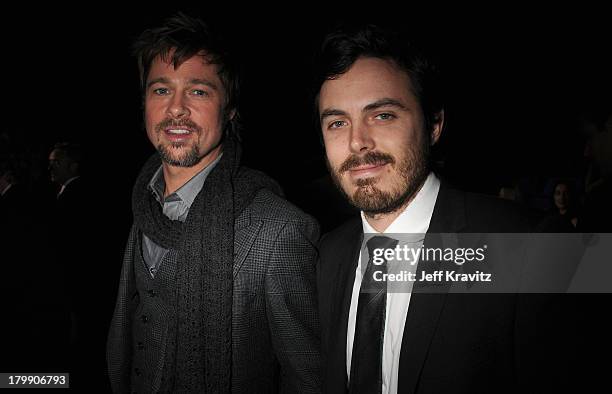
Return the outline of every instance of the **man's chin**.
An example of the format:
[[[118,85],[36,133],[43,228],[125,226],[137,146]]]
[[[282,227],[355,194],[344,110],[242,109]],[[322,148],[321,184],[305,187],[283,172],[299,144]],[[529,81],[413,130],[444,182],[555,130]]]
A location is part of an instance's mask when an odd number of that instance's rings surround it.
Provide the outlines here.
[[[187,147],[176,148],[174,147],[158,147],[158,151],[160,155],[163,162],[169,165],[179,167],[192,167],[199,163],[201,159],[195,150],[187,150]]]
[[[404,194],[397,190],[386,190],[370,185],[356,188],[350,195],[349,201],[354,206],[368,215],[388,214],[394,212],[403,207],[406,202],[413,196],[407,190]]]
[[[337,187],[348,201],[353,206],[367,214],[383,214],[390,213],[397,210],[402,205],[405,200],[400,192],[396,191],[383,189],[384,183],[379,177],[373,177],[363,178],[353,181],[346,178],[342,179],[336,173],[332,178]]]
[[[389,213],[389,206],[391,203],[389,194],[383,192],[374,188],[369,187],[367,188],[360,188],[353,193],[350,202],[356,207],[366,213],[380,214],[381,213]]]

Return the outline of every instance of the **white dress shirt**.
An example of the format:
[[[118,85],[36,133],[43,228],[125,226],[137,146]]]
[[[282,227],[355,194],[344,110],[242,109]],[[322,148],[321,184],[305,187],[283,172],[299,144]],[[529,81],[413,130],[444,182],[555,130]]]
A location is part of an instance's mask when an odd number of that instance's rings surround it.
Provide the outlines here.
[[[382,361],[382,394],[397,394],[400,353],[405,323],[408,311],[411,292],[388,292],[387,296]],[[428,230],[440,186],[440,180],[431,172],[422,187],[405,209],[389,226],[383,233],[388,234],[406,233],[411,234],[425,234]],[[361,256],[356,269],[349,314],[347,332],[347,376],[350,376],[352,352],[355,330],[357,307],[362,279]],[[379,233],[370,226],[362,211],[361,214],[364,233]]]

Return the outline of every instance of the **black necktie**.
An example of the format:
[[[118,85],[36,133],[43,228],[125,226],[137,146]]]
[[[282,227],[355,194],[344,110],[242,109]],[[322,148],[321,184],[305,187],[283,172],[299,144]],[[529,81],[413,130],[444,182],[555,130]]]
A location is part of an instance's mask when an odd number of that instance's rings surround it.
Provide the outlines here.
[[[386,281],[381,280],[383,274],[387,273],[387,265],[383,254],[379,249],[394,249],[399,241],[383,236],[373,236],[367,243],[369,258],[362,280],[359,295],[352,352],[349,391],[350,394],[372,394],[381,393],[382,387],[382,359],[387,291]],[[380,264],[374,264],[374,257],[377,257]]]

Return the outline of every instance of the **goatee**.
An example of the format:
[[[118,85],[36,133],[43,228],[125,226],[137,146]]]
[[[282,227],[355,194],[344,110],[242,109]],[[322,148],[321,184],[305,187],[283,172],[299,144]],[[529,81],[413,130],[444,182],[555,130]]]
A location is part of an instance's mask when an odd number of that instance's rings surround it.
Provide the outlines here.
[[[157,150],[159,153],[162,161],[172,166],[185,167],[190,167],[194,166],[200,162],[202,158],[200,155],[199,150],[197,145],[192,145],[190,150],[179,155],[176,152],[172,152],[171,149],[179,149],[186,146],[183,144],[171,143],[168,147],[161,144],[157,145]]]
[[[157,149],[163,162],[172,166],[185,167],[192,167],[199,163],[202,159],[199,149],[198,144],[194,141],[190,147],[186,143],[180,142],[172,142],[167,145],[161,143],[157,145]],[[170,119],[166,119],[155,126],[155,129],[158,134],[164,133],[167,128],[188,128],[198,139],[203,130],[195,123],[189,119],[185,119],[177,121]]]

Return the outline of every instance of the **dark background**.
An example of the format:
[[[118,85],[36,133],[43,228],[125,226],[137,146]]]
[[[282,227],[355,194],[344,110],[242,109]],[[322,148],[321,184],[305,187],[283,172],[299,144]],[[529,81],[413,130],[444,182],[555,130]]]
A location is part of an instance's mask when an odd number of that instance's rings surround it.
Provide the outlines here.
[[[41,191],[47,183],[46,161],[54,142],[69,140],[81,142],[86,152],[86,176],[96,184],[92,214],[104,203],[103,213],[82,230],[103,242],[104,252],[83,263],[91,268],[89,282],[99,293],[83,290],[82,296],[96,306],[101,323],[110,319],[124,245],[131,223],[130,199],[133,182],[143,162],[153,151],[143,130],[137,67],[130,53],[130,43],[144,28],[156,25],[164,17],[179,9],[204,18],[227,36],[241,62],[244,80],[240,110],[244,125],[245,164],[267,172],[281,183],[290,199],[322,222],[325,231],[339,223],[347,211],[328,209],[334,192],[320,193],[328,183],[318,131],[312,117],[312,58],[326,30],[343,20],[362,20],[395,27],[412,35],[441,66],[447,87],[447,125],[435,156],[440,173],[458,188],[496,195],[500,187],[522,182],[536,209],[545,209],[551,178],[570,177],[581,183],[587,166],[583,156],[586,124],[601,124],[612,109],[612,63],[609,26],[605,12],[596,9],[511,7],[450,9],[434,4],[428,10],[407,2],[401,10],[381,2],[358,12],[346,5],[240,8],[230,4],[212,9],[207,5],[152,9],[152,5],[129,9],[87,4],[67,8],[37,9],[32,8],[4,12],[0,35],[2,41],[0,149],[16,151],[30,164],[28,183]],[[92,355],[103,361],[103,336],[98,334]],[[26,243],[43,251],[46,240],[31,238]],[[37,358],[37,346],[31,346],[31,358]],[[92,369],[104,373],[100,362]]]
[[[531,9],[417,9],[400,12],[391,8],[356,13],[339,6],[302,9],[253,9],[230,14],[231,7],[209,11],[204,7],[164,7],[163,11],[111,9],[90,4],[76,9],[22,12],[4,16],[8,23],[0,26],[4,50],[2,66],[4,92],[2,132],[29,144],[48,148],[58,140],[80,140],[89,151],[90,170],[104,174],[114,198],[127,198],[126,188],[151,150],[142,126],[137,70],[129,48],[132,39],[145,28],[154,25],[177,8],[203,17],[225,33],[240,58],[244,78],[241,111],[245,127],[243,135],[247,164],[265,171],[281,182],[290,193],[305,183],[326,173],[317,131],[312,120],[311,88],[310,84],[313,56],[324,33],[341,20],[364,20],[395,26],[408,32],[442,65],[448,93],[447,124],[439,152],[445,162],[444,173],[462,188],[494,193],[499,185],[520,176],[580,175],[582,169],[582,120],[600,120],[612,107],[612,64],[608,24],[599,10],[553,9],[536,11]]]

